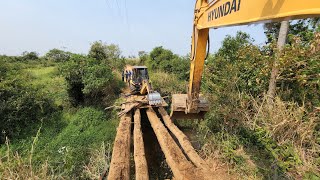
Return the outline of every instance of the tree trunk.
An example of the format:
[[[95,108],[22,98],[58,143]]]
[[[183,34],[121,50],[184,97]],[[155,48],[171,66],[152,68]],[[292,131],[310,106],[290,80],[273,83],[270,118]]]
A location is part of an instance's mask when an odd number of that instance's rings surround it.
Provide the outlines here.
[[[272,104],[276,94],[276,84],[277,78],[279,71],[279,60],[281,56],[281,52],[283,49],[285,45],[288,33],[289,27],[289,21],[282,21],[280,29],[279,34],[277,45],[278,50],[276,53],[276,55],[272,69],[271,75],[269,83],[269,86],[267,94],[268,102],[270,104]]]

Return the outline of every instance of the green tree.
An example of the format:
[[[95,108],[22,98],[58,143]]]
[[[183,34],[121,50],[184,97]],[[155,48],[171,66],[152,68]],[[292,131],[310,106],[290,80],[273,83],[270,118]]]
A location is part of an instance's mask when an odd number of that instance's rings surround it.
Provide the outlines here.
[[[26,61],[27,60],[35,60],[39,59],[39,54],[36,52],[28,52],[26,51],[22,53],[22,58],[21,56],[22,60]]]
[[[228,61],[232,62],[236,60],[237,58],[237,52],[243,47],[249,44],[252,44],[253,40],[253,39],[250,38],[249,34],[239,31],[237,33],[235,37],[229,36],[229,35],[223,40],[221,48],[218,50],[217,55],[221,56],[227,60]]]
[[[292,43],[292,38],[290,37],[294,37],[298,36],[302,42],[307,43],[311,41],[314,37],[314,32],[319,31],[319,28],[320,18],[309,18],[307,19],[303,19],[295,21],[291,21],[290,24],[288,32],[289,38],[287,42]],[[266,43],[268,44],[273,42],[274,40],[278,39],[281,23],[282,22],[271,22],[273,23],[268,23],[264,24],[265,36],[266,34],[267,39]]]
[[[188,56],[184,57],[180,57],[172,52],[171,50],[165,49],[161,46],[153,49],[150,53],[149,58],[147,62],[148,66],[153,70],[160,70],[168,73],[172,73],[177,75],[181,80],[187,80],[189,76],[189,58]]]
[[[104,63],[94,58],[89,57],[82,55],[73,54],[69,61],[61,65],[60,70],[64,76],[68,84],[68,93],[70,101],[73,106],[84,105],[105,105],[110,103],[115,94],[119,92],[119,85],[115,79],[111,70],[110,66],[105,65]]]
[[[138,54],[140,62],[139,61],[140,65],[145,65],[147,63],[148,57],[148,53],[144,51],[139,51]]]
[[[125,64],[125,59],[121,57],[121,51],[118,45],[113,44],[109,44],[103,43],[101,41],[97,41],[92,44],[90,49],[89,52],[89,57],[94,58],[105,63],[106,65],[110,65],[113,69],[119,69],[117,70],[123,69],[123,68]]]
[[[221,47],[216,54],[209,56],[206,65],[203,85],[205,90],[207,89],[210,92],[227,98],[229,94],[233,94],[238,91],[247,93],[255,96],[260,95],[266,90],[269,72],[269,60],[262,53],[259,47],[253,45],[250,36],[242,32],[238,32],[235,37],[227,36],[223,41]]]
[[[177,58],[177,55],[174,55],[172,51],[167,49],[165,49],[161,46],[157,47],[155,47],[150,53],[150,57],[148,63],[148,64],[151,69],[158,70],[163,70],[168,71],[170,67],[170,61],[175,58]]]
[[[282,53],[282,51],[284,47],[286,42],[289,29],[289,21],[282,21],[281,24],[279,32],[279,35],[277,43],[277,51],[276,56],[274,60],[270,78],[269,82],[269,86],[267,94],[268,96],[268,101],[270,105],[273,101],[275,97],[276,93],[276,89],[277,77],[279,73],[279,63]]]
[[[106,46],[108,45],[102,43],[102,41],[97,41],[93,43],[90,48],[89,53],[89,57],[94,58],[98,60],[102,61],[107,59],[107,55],[106,48],[107,50]]]
[[[12,138],[16,138],[20,136],[31,124],[39,123],[43,120],[46,120],[48,116],[51,112],[54,112],[55,108],[53,101],[48,98],[40,89],[34,87],[29,83],[30,81],[28,74],[20,69],[17,68],[16,64],[11,64],[7,62],[0,58],[0,102],[0,130],[2,133],[0,137],[0,144],[4,142],[6,137]]]
[[[72,53],[68,52],[58,49],[54,49],[50,50],[50,51],[46,53],[45,57],[48,61],[49,60],[56,62],[64,62],[69,60],[71,55],[71,54]]]

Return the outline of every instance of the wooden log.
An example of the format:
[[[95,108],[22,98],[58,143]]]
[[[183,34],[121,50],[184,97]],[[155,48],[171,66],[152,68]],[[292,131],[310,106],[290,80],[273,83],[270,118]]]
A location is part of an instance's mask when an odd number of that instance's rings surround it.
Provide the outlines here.
[[[147,111],[147,115],[153,129],[157,138],[161,148],[166,158],[166,160],[172,171],[175,178],[175,179],[182,180],[192,180],[196,179],[197,180],[204,179],[203,176],[202,172],[197,169],[190,161],[188,161],[182,151],[171,136],[165,127],[155,113],[151,107]]]
[[[114,144],[111,162],[108,176],[108,180],[129,180],[130,178],[130,150],[131,128],[131,115],[132,114],[128,113],[124,116],[122,116],[119,125],[117,129],[117,132]]]
[[[183,149],[186,154],[193,163],[199,168],[209,170],[209,166],[207,164],[197,153],[190,142],[188,138],[172,121],[170,117],[162,106],[158,110],[162,117],[164,122],[167,127],[177,139],[179,143]]]
[[[138,108],[135,112],[134,117],[134,155],[135,167],[136,175],[135,173],[136,180],[147,180],[149,179],[148,168],[146,159],[145,154],[144,144],[142,132],[141,127],[141,116],[140,111]]]

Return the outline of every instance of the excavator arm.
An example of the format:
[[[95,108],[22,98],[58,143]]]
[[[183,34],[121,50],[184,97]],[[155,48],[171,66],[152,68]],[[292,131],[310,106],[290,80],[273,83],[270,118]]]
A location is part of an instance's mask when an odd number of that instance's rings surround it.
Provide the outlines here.
[[[307,0],[303,1],[299,0],[214,0],[210,1],[206,0],[197,0],[195,5],[191,51],[191,55],[190,76],[188,88],[188,94],[174,94],[172,98],[172,109],[171,116],[175,119],[184,118],[197,119],[201,119],[209,108],[209,106],[205,99],[201,96],[200,91],[201,81],[204,67],[204,63],[207,55],[207,44],[209,36],[209,29],[229,26],[246,25],[255,23],[279,21],[305,18],[312,17],[316,17],[320,15],[320,0]]]

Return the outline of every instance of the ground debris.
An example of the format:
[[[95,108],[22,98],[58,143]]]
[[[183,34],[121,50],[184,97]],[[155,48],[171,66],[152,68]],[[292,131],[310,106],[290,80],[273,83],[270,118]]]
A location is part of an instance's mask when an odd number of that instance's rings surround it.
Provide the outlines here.
[[[145,96],[131,96],[127,98],[126,102],[122,103],[121,107],[122,111],[118,113],[118,116],[122,116],[134,109],[137,109],[143,106],[148,106],[148,101]]]

